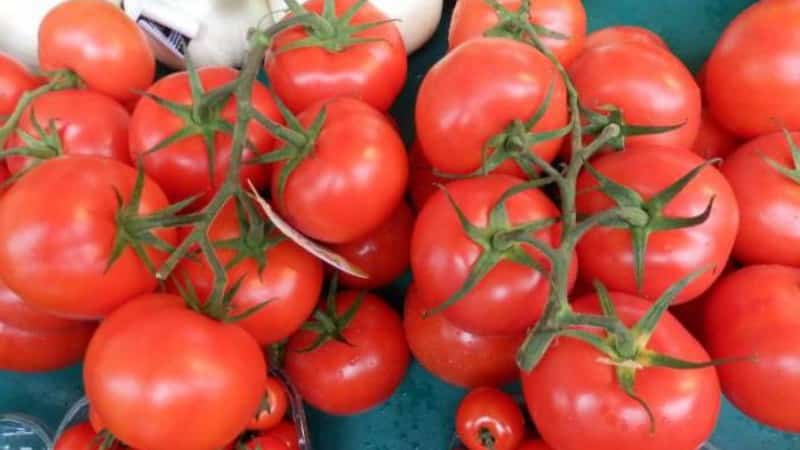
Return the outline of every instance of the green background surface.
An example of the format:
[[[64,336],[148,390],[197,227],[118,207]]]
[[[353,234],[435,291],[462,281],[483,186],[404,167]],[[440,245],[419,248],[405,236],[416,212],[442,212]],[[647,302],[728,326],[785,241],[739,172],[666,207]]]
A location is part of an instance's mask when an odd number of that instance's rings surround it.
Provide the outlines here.
[[[443,450],[449,447],[453,431],[453,415],[458,402],[465,392],[439,382],[415,364],[410,370],[403,384],[389,402],[371,412],[354,417],[336,418],[309,411],[315,450]],[[753,0],[585,0],[591,29],[620,24],[643,25],[659,33],[692,70],[696,70],[703,62],[726,24]],[[64,371],[35,375],[0,372],[0,412],[23,412],[40,418],[54,430],[68,406],[82,395],[80,368],[76,367]],[[726,403],[713,443],[719,450],[800,450],[800,436],[782,434],[756,425]],[[401,124],[406,140],[413,137],[413,104],[418,86],[427,69],[445,53],[448,9],[435,39],[412,57],[408,84],[393,111]],[[383,292],[397,305],[401,304],[404,282]]]

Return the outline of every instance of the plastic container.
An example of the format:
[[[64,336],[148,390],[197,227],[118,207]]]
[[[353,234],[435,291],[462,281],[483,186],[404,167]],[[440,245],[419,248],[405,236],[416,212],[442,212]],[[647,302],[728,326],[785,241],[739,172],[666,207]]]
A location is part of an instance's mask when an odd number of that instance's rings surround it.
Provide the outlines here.
[[[298,436],[298,442],[299,450],[312,450],[311,442],[306,414],[303,402],[299,394],[296,389],[283,372],[277,369],[270,369],[269,374],[282,382],[286,388],[289,399],[289,408],[288,415],[294,423]],[[56,433],[56,439],[62,435],[66,429],[74,425],[87,421],[89,417],[89,403],[87,399],[83,397],[70,407],[61,422]],[[7,449],[2,446],[2,437],[0,437],[0,450],[23,450],[22,446],[18,449],[13,446]],[[38,450],[38,447],[34,447],[29,450]],[[49,447],[41,447],[46,450]]]
[[[51,448],[53,444],[49,433],[46,426],[33,417],[21,414],[0,414],[0,450],[47,450]]]

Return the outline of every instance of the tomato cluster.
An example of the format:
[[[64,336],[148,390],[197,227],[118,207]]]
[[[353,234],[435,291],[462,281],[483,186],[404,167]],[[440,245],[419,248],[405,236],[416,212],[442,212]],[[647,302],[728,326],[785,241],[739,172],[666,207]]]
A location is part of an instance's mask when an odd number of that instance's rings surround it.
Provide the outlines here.
[[[40,78],[6,55],[0,55],[0,156],[0,369],[46,371],[81,361],[91,420],[64,432],[54,449],[125,448],[145,450],[300,449],[297,431],[287,417],[290,395],[269,370],[279,365],[305,402],[328,415],[360,414],[386,401],[402,382],[412,358],[446,383],[472,389],[456,413],[456,433],[468,450],[693,450],[709,439],[718,417],[722,393],[755,420],[783,430],[800,433],[800,417],[792,407],[800,400],[800,178],[800,120],[789,94],[800,90],[795,70],[800,40],[775,38],[773,18],[800,25],[798,1],[763,0],[732,21],[701,73],[693,76],[655,32],[628,25],[586,33],[587,16],[579,0],[458,0],[450,24],[448,53],[423,77],[414,108],[417,138],[409,150],[387,112],[407,80],[407,57],[397,26],[367,1],[351,0],[287,2],[291,13],[275,26],[247,33],[250,50],[242,67],[193,67],[155,80],[155,60],[146,39],[124,12],[102,0],[69,0],[50,11],[39,29]],[[399,280],[410,266],[412,278],[401,313],[373,291]],[[517,402],[496,387],[520,379],[528,420]],[[270,87],[255,81],[263,71]]]

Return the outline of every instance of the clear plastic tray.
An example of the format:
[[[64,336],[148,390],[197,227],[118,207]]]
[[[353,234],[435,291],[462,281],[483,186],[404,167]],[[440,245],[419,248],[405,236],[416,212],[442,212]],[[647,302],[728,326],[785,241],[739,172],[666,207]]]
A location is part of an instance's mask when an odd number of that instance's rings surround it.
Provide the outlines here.
[[[286,386],[290,408],[289,415],[294,423],[298,436],[298,445],[300,450],[312,450],[311,442],[305,409],[302,399],[294,386],[282,371],[275,369],[270,369],[269,374],[278,379]],[[87,399],[83,397],[70,407],[61,422],[56,433],[56,440],[65,430],[74,425],[87,421],[89,416],[89,403]],[[2,437],[0,437],[0,450],[23,450],[24,447],[11,447],[7,448],[2,446]],[[33,447],[29,450],[39,450],[39,447]],[[50,441],[45,432],[45,437]],[[50,447],[42,447],[43,450]]]
[[[41,423],[36,419],[32,417],[20,414],[0,414],[0,450],[47,450],[51,448],[53,444],[49,433],[46,426]]]

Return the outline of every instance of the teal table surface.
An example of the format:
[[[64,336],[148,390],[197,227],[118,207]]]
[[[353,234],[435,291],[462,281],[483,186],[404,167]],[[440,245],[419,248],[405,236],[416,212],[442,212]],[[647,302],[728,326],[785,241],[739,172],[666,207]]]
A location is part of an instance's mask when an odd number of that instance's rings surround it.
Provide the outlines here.
[[[353,417],[335,418],[310,410],[310,420],[315,450],[446,450],[452,436],[454,411],[464,391],[439,382],[414,363],[402,385],[389,402],[368,413]],[[692,70],[696,70],[704,61],[726,24],[739,12],[750,4],[753,0],[585,0],[591,29],[620,24],[643,25],[659,33]],[[54,430],[68,406],[82,395],[80,366],[58,372],[34,375],[0,372],[0,412],[22,412],[38,417]],[[800,435],[782,434],[756,425],[725,402],[719,425],[712,442],[719,450],[800,450]],[[407,140],[413,137],[413,105],[417,89],[428,68],[443,55],[446,47],[446,33],[449,10],[445,16],[434,40],[411,58],[409,78],[406,88],[393,110]],[[382,292],[399,307],[406,282],[400,282]]]

